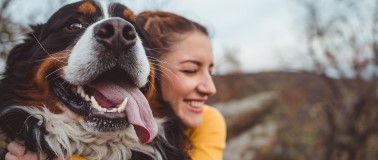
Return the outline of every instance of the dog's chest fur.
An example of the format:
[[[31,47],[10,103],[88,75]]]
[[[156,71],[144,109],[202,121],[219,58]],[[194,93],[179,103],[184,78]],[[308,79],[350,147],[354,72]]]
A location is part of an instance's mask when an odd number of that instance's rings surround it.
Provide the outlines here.
[[[126,130],[119,132],[99,132],[96,134],[86,132],[80,123],[63,114],[59,114],[59,115],[52,113],[46,109],[43,110],[28,108],[29,109],[21,108],[29,113],[34,117],[38,119],[40,124],[45,123],[45,129],[49,134],[45,136],[45,140],[51,149],[57,154],[60,159],[66,159],[65,155],[79,155],[92,160],[97,160],[108,159],[117,160],[130,159],[132,155],[132,150],[140,152],[149,155],[158,159],[162,159],[161,155],[150,145],[141,145],[131,124]]]

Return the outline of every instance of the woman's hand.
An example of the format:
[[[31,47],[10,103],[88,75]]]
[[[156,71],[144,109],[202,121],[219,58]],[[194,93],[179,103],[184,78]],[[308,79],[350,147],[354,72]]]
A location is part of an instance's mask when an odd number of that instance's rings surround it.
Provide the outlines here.
[[[8,152],[5,157],[5,160],[37,160],[38,158],[37,154],[35,152],[31,152],[29,151],[25,153],[25,147],[23,142],[21,141],[11,141],[13,142],[9,143],[7,147],[8,151]],[[46,159],[46,157],[47,157],[45,153],[42,153],[40,159]]]

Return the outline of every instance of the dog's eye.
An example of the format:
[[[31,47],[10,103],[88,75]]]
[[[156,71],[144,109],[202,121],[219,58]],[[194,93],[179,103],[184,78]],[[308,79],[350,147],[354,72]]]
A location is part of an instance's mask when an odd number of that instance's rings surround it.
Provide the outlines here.
[[[79,30],[85,28],[87,25],[84,24],[79,22],[76,22],[69,24],[67,27],[68,30],[73,31]]]

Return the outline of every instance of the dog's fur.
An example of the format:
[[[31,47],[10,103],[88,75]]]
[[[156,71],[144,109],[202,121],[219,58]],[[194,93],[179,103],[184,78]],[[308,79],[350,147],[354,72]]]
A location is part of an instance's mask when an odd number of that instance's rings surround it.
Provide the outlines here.
[[[163,130],[159,124],[159,132],[156,138],[150,142],[154,135],[149,135],[145,137],[136,134],[137,130],[129,123],[123,115],[114,113],[116,118],[112,118],[113,113],[106,113],[105,119],[102,113],[98,114],[94,109],[93,105],[75,93],[78,86],[86,86],[92,83],[106,79],[121,81],[126,81],[132,86],[140,88],[147,97],[152,97],[154,84],[154,69],[151,69],[142,43],[148,43],[148,37],[141,27],[135,23],[135,15],[126,7],[117,3],[108,4],[96,1],[86,0],[64,6],[51,16],[45,24],[31,26],[32,32],[28,34],[24,42],[13,49],[8,58],[4,78],[0,80],[0,127],[2,132],[11,140],[19,139],[24,141],[27,150],[39,153],[43,152],[47,153],[49,159],[56,158],[63,159],[72,155],[79,155],[91,159],[110,159],[114,160],[133,159],[184,159],[186,153],[175,148],[168,144],[164,136]],[[107,31],[101,31],[101,26],[106,30],[121,23],[127,27],[120,29],[120,36],[124,36],[126,40],[109,41],[100,38],[108,38]],[[144,105],[137,98],[136,103]],[[141,144],[140,140],[149,143]],[[119,32],[111,28],[111,32]],[[98,35],[103,36],[98,39]]]

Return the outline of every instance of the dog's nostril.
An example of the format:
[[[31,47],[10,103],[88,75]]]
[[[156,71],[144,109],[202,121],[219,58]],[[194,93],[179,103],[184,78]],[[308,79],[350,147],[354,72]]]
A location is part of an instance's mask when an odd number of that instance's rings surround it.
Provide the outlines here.
[[[107,24],[98,29],[98,32],[97,30],[96,35],[100,38],[105,38],[103,39],[110,38],[114,35],[115,31],[113,26],[111,24]]]
[[[111,18],[113,19],[106,20],[103,22],[99,24],[94,27],[94,32],[93,32],[95,40],[104,46],[109,49],[121,50],[130,47],[136,43],[135,38],[136,40],[137,34],[134,28],[130,23],[123,19],[119,18]]]
[[[127,40],[134,40],[136,37],[136,35],[133,28],[131,26],[127,25],[123,28],[123,33],[122,33],[124,38]]]

